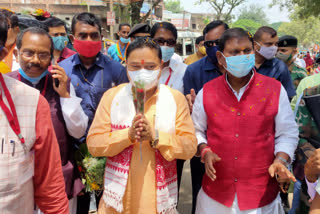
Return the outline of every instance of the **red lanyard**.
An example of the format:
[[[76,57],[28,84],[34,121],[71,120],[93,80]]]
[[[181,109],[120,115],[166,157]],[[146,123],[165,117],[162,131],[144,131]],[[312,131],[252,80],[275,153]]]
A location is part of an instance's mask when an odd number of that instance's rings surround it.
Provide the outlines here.
[[[168,84],[171,78],[172,72],[172,70],[169,66],[169,72],[170,72],[168,77],[165,83],[165,85],[169,85]]]
[[[2,93],[0,93],[0,106],[4,112],[7,118],[12,129],[18,137],[23,145],[24,145],[25,141],[24,137],[22,136],[18,119],[16,111],[12,98],[8,89],[4,81],[4,79],[1,73],[0,74],[0,82],[4,91],[6,97],[8,101],[11,111],[9,109],[6,105],[3,100]]]
[[[44,87],[42,91],[41,90],[41,95],[45,96],[46,92],[46,90],[48,82],[48,76],[50,75],[46,75],[46,77]],[[18,80],[21,81],[21,76],[19,72],[18,76]]]

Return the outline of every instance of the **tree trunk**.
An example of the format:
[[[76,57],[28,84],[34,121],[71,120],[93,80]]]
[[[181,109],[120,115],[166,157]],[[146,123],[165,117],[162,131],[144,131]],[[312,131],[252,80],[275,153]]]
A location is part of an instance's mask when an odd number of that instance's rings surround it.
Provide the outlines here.
[[[141,22],[140,11],[142,7],[144,0],[140,0],[142,1],[133,1],[130,3],[131,13],[131,24],[134,25]]]

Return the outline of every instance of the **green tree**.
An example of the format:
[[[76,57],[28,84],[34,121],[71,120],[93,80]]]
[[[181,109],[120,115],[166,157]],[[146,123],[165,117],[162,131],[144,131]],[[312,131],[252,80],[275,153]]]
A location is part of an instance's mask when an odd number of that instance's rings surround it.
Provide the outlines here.
[[[296,9],[294,7],[295,5],[299,6],[299,11],[297,11],[300,18],[306,18],[312,16],[316,16],[316,17],[320,16],[320,9],[319,4],[320,6],[320,0],[273,0],[271,7],[272,6],[276,4],[280,5],[280,7],[286,7],[291,10],[292,10]]]
[[[232,18],[233,18],[232,13],[236,7],[237,7],[246,1],[247,0],[198,0],[196,4],[209,3],[216,13],[216,19],[221,20],[223,20],[227,22],[231,22]]]
[[[279,28],[283,22],[276,22],[269,25],[269,26],[276,30],[277,32]]]
[[[183,12],[184,8],[182,7],[181,6],[180,0],[166,0],[165,2],[164,0],[165,8],[165,9],[174,13],[179,13]]]
[[[238,20],[245,19],[253,20],[255,22],[259,23],[263,25],[267,25],[268,23],[267,15],[266,14],[263,7],[256,4],[252,4],[247,7],[243,7],[240,11],[240,16],[239,14]]]
[[[248,31],[252,34],[254,34],[257,30],[258,28],[262,26],[261,24],[254,21],[250,19],[240,19],[238,20],[232,24],[232,27],[238,27],[243,28],[243,29]]]

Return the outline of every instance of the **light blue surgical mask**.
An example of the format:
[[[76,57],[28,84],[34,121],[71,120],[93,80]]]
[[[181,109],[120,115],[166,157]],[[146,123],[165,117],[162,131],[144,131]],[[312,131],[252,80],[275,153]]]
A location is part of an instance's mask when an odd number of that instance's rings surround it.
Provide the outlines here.
[[[65,36],[59,36],[57,37],[52,37],[53,42],[54,46],[54,49],[61,51],[65,48],[67,41],[68,43],[68,38]]]
[[[162,59],[164,62],[168,62],[170,60],[174,53],[174,49],[175,51],[174,47],[162,46],[161,45]]]
[[[126,38],[120,37],[120,41],[125,44],[129,43],[130,42],[130,38],[124,39]]]
[[[255,64],[255,56],[254,54],[242,55],[227,57],[226,57],[222,54],[225,58],[227,66],[225,69],[232,75],[238,78],[241,78],[249,74],[249,73],[253,68]]]
[[[36,84],[44,77],[48,74],[49,74],[49,71],[47,70],[42,73],[39,77],[29,77],[20,67],[19,71],[20,75],[25,79],[32,83],[32,84]]]

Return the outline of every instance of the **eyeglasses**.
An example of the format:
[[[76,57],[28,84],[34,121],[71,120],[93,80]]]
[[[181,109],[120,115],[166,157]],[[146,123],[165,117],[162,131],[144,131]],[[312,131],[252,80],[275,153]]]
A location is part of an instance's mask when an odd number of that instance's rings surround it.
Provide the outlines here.
[[[205,41],[204,44],[205,47],[211,47],[219,45],[219,39],[215,40]]]
[[[34,51],[24,50],[26,51],[22,51],[21,53],[25,58],[32,59],[36,54],[37,56],[38,57],[40,61],[46,61],[51,59],[51,54],[47,53],[35,53]]]
[[[131,36],[131,38],[135,40],[136,39],[146,39],[151,37],[148,36]]]
[[[176,40],[174,39],[170,39],[166,40],[162,38],[157,38],[159,39],[155,39],[153,40],[161,46],[165,45],[166,43],[167,45],[168,46],[172,47],[176,45]]]

